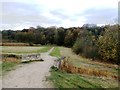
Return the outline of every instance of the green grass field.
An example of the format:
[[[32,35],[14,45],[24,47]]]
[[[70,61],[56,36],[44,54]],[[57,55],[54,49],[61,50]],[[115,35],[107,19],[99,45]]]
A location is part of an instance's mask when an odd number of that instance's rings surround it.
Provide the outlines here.
[[[54,50],[49,54],[52,56],[58,57],[59,58],[61,56],[59,47],[55,47]]]
[[[51,47],[47,46],[49,47],[40,46],[42,47],[29,46],[20,46],[22,47],[16,46],[5,46],[1,47],[2,49],[2,53],[14,53],[18,54],[31,53],[35,53],[48,52],[46,51],[50,50]]]
[[[47,52],[52,48],[49,46],[42,48],[36,52],[42,53]]]

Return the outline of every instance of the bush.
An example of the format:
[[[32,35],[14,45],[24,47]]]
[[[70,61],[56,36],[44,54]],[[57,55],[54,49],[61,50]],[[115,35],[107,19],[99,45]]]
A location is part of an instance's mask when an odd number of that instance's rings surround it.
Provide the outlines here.
[[[30,42],[29,45],[30,46],[34,46],[34,44]]]
[[[117,63],[118,61],[117,57],[118,58],[117,52],[118,42],[118,28],[115,26],[111,26],[113,27],[110,27],[107,29],[106,30],[103,35],[104,36],[100,36],[98,40],[99,54],[100,54],[102,59],[104,60],[102,61],[108,61],[113,63]]]
[[[78,38],[75,43],[73,47],[73,51],[77,54],[82,53],[83,47],[82,41]]]
[[[98,53],[97,49],[96,42],[94,38],[95,38],[92,34],[87,31],[83,31],[79,37],[76,41],[74,45],[73,46],[73,51],[77,54],[81,54],[81,55],[89,58],[93,58],[93,59],[99,56],[98,55],[97,51]]]

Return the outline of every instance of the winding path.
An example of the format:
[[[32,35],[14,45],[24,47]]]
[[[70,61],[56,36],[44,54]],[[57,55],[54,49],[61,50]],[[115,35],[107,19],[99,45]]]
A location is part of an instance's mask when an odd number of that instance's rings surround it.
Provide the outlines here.
[[[5,88],[52,88],[52,86],[47,80],[46,82],[46,78],[44,78],[50,74],[49,72],[50,68],[54,63],[54,61],[56,58],[49,55],[50,53],[54,48],[50,49],[47,53],[41,53],[41,58],[45,61],[41,62],[34,62],[27,64],[25,64],[19,67],[15,70],[11,71],[6,75],[3,78],[2,83],[2,87]]]

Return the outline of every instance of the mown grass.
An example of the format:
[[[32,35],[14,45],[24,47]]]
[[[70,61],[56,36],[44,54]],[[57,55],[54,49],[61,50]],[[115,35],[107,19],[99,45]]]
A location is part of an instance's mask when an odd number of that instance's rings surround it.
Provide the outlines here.
[[[62,72],[54,68],[54,69],[51,70],[51,76],[49,78],[53,83],[55,86],[55,87],[60,88],[112,88],[110,87],[114,88],[118,87],[117,84],[117,82],[112,83],[111,80],[105,80],[101,78],[89,76],[83,76],[79,74],[72,74],[64,72]]]
[[[49,47],[45,47],[37,51],[39,53],[47,52],[52,48],[48,46]]]
[[[35,53],[48,52],[46,51],[50,50],[51,47],[49,46],[44,46],[46,47],[42,46],[41,47],[33,46],[21,46],[23,47],[15,46],[4,46],[0,47],[2,48],[2,53],[13,53],[20,54],[31,53]]]
[[[56,57],[60,57],[61,56],[59,47],[55,47],[54,50],[49,54],[52,56]]]

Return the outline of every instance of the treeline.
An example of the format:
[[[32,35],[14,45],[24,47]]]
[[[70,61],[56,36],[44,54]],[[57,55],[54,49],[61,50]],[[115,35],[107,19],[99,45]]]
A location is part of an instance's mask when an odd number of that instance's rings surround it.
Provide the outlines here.
[[[83,27],[74,27],[68,28],[58,27],[60,28],[54,27],[45,28],[43,27],[37,26],[37,28],[30,27],[29,29],[24,29],[20,31],[19,30],[15,31],[11,30],[4,30],[1,32],[2,34],[3,41],[6,40],[17,42],[21,42],[28,43],[31,45],[34,44],[38,44],[45,45],[50,44],[54,45],[53,44],[61,46],[71,47],[76,54],[79,54],[83,56],[88,58],[92,58],[94,60],[101,60],[106,62],[119,63],[118,58],[119,58],[118,54],[117,50],[118,51],[119,42],[118,38],[118,34],[119,28],[118,30],[118,25],[108,25],[99,27],[97,26],[84,25]]]
[[[102,31],[100,35],[96,36],[94,35],[96,34],[92,34],[89,30],[85,30],[82,32],[81,32],[76,41],[74,45],[73,46],[73,51],[78,54],[80,54],[85,57],[90,58],[94,59],[92,60],[98,59],[105,62],[117,63],[118,64],[120,63],[119,54],[120,41],[119,40],[119,32],[118,25],[114,25],[112,26],[105,26],[104,29],[103,33]]]

